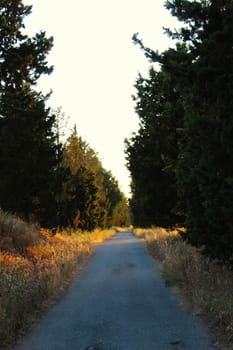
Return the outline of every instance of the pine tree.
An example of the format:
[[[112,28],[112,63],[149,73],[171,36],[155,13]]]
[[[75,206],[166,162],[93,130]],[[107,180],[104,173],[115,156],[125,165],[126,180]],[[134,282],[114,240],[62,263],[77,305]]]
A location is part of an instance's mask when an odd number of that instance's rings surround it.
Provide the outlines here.
[[[233,128],[232,117],[232,92],[233,32],[232,28],[233,14],[233,1],[223,1],[213,0],[208,2],[172,1],[166,3],[171,12],[186,24],[175,36],[185,43],[188,49],[187,55],[192,59],[192,63],[186,70],[186,74],[189,79],[184,95],[185,107],[185,124],[183,146],[183,156],[179,163],[179,184],[186,208],[188,233],[187,238],[193,243],[199,246],[204,246],[206,252],[215,257],[222,258],[230,258],[233,253],[233,227],[232,223],[233,207],[233,165],[232,152],[233,148],[232,137]]]
[[[135,85],[137,90],[137,94],[134,98],[136,105],[135,109],[140,119],[140,127],[138,132],[127,142],[126,146],[127,164],[132,176],[132,184],[131,188],[132,192],[131,205],[136,224],[142,226],[158,225],[169,226],[177,223],[178,219],[177,212],[176,169],[176,165],[178,154],[178,139],[177,128],[182,124],[183,110],[178,95],[171,82],[170,75],[164,72],[156,72],[152,67],[149,72],[149,78],[143,78],[140,74]]]
[[[53,38],[46,38],[45,33],[41,32],[31,38],[23,33],[24,26],[23,21],[25,16],[31,14],[31,7],[23,5],[21,0],[0,1],[0,56],[1,70],[0,85],[1,89],[0,122],[0,205],[2,209],[14,212],[26,219],[39,221],[42,225],[49,226],[56,224],[56,206],[55,195],[57,182],[56,169],[60,159],[60,146],[56,144],[53,129],[54,117],[45,105],[47,97],[33,90],[33,88],[41,74],[51,74],[52,68],[47,66],[46,57],[52,46]]]
[[[113,221],[114,211],[116,207],[124,198],[119,189],[119,185],[111,173],[111,172],[104,169],[94,150],[77,134],[77,130],[75,125],[73,132],[68,138],[64,148],[63,165],[66,172],[66,177],[63,186],[63,197],[61,215],[61,225],[66,226],[76,226],[76,228],[92,230],[97,227],[110,227]],[[122,205],[121,211],[124,210]]]
[[[177,191],[179,196],[180,207],[185,212],[187,232],[185,237],[195,245],[204,247],[205,251],[213,257],[225,259],[231,259],[233,254],[233,227],[232,223],[233,207],[233,166],[232,151],[233,147],[232,138],[233,127],[232,118],[232,109],[233,41],[233,2],[229,0],[201,0],[197,1],[185,0],[166,1],[166,7],[183,23],[183,27],[175,31],[167,29],[167,33],[174,39],[178,40],[175,48],[167,50],[161,54],[145,47],[138,37],[134,36],[135,42],[140,45],[147,57],[154,62],[160,62],[161,71],[169,75],[174,90],[178,95],[183,107],[183,123],[180,127],[179,150],[176,172]],[[174,102],[170,105],[175,107]]]
[[[104,186],[106,197],[105,206],[107,215],[106,222],[106,227],[117,226],[129,226],[130,222],[129,213],[129,209],[127,200],[124,194],[120,191],[118,182],[113,176],[111,172],[104,169],[103,168]]]

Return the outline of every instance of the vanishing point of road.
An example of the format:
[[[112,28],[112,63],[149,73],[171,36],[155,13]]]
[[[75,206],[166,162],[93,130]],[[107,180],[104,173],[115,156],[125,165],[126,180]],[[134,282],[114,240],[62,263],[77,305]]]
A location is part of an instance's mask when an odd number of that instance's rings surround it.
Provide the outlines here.
[[[49,310],[17,348],[17,350],[141,350],[207,350],[214,349],[213,341],[202,321],[188,311],[184,309],[172,289],[166,287],[161,278],[160,273],[154,262],[145,249],[143,241],[136,238],[129,232],[121,232],[104,243],[95,246],[95,254],[80,274],[75,278],[66,294],[54,307]]]

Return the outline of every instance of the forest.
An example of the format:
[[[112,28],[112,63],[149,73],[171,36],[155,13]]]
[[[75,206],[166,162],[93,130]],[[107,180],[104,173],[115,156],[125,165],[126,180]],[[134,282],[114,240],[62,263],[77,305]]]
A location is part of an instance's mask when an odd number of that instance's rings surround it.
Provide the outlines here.
[[[87,230],[129,224],[128,204],[126,198],[119,188],[118,183],[110,171],[104,169],[96,153],[78,134],[76,126],[65,142],[61,143],[61,126],[63,116],[60,109],[54,110],[46,106],[50,95],[45,95],[37,90],[38,79],[43,75],[48,75],[52,73],[53,67],[48,66],[47,57],[53,46],[53,37],[47,37],[45,32],[40,32],[31,37],[25,34],[24,18],[32,13],[32,6],[26,6],[20,1],[0,1],[0,62],[1,66],[0,91],[0,210],[11,213],[28,222],[36,222],[44,228],[57,228],[72,227],[76,229]]]
[[[165,28],[166,34],[174,40],[175,45],[161,53],[145,46],[138,33],[134,34],[133,41],[143,52],[151,64],[146,78],[139,74],[136,80],[135,108],[140,120],[140,128],[126,143],[125,149],[128,167],[132,177],[132,197],[130,203],[135,225],[140,227],[159,226],[168,227],[181,226],[185,227],[184,238],[201,249],[209,255],[215,258],[233,262],[233,113],[233,25],[233,0],[201,0],[197,1],[173,0],[165,2],[165,7],[180,23],[180,28],[173,30]]]
[[[232,261],[233,253],[233,137],[232,99],[233,85],[233,4],[231,0],[171,0],[165,2],[165,8],[182,23],[178,29],[164,28],[166,33],[176,44],[163,52],[147,47],[137,32],[133,36],[133,41],[142,51],[150,63],[147,76],[138,75],[135,84],[136,92],[134,96],[135,109],[140,121],[140,128],[125,143],[126,163],[132,177],[130,207],[134,225],[140,227],[160,226],[165,227],[185,227],[181,234],[187,241],[203,249],[206,253],[215,258]],[[36,222],[44,228],[70,227],[89,230],[117,225],[124,226],[130,223],[128,202],[111,172],[104,169],[96,153],[80,136],[75,125],[65,142],[61,142],[61,113],[46,106],[49,97],[36,89],[38,80],[42,75],[50,75],[54,69],[48,65],[47,57],[53,46],[53,37],[47,37],[45,32],[40,32],[31,37],[25,34],[24,18],[32,13],[32,6],[25,6],[21,0],[15,1],[2,0],[0,4],[0,62],[1,66],[0,89],[0,211],[12,213],[29,222]]]
[[[149,252],[159,263],[159,270],[166,286],[175,286],[187,309],[209,320],[212,330],[217,329],[216,333],[231,350],[233,341],[233,282],[232,277],[233,255],[233,27],[233,0],[165,0],[165,8],[181,23],[178,29],[163,28],[165,32],[173,41],[174,45],[163,52],[147,47],[139,33],[133,34],[133,42],[148,60],[148,72],[146,76],[139,74],[135,81],[134,106],[140,123],[138,131],[132,134],[125,142],[125,156],[128,169],[131,175],[131,199],[126,199],[112,173],[104,168],[96,152],[80,135],[76,124],[65,140],[63,134],[64,114],[59,106],[56,110],[48,107],[50,94],[44,95],[38,88],[37,83],[41,76],[53,74],[53,67],[49,66],[47,58],[53,46],[53,37],[49,37],[42,31],[31,37],[25,33],[24,18],[32,13],[32,7],[24,5],[22,0],[0,0],[0,347],[12,344],[23,335],[44,309],[46,304],[51,306],[93,254],[93,245],[115,235],[118,227],[128,227],[132,223],[132,234],[143,238]],[[125,264],[121,265],[132,268],[135,264]],[[170,343],[179,346],[180,342]]]

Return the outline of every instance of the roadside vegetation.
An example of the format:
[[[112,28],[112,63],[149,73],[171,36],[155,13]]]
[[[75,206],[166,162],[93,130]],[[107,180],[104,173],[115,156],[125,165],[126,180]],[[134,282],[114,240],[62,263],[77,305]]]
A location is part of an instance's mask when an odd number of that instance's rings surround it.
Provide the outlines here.
[[[164,281],[167,286],[176,286],[183,298],[185,304],[193,310],[193,312],[206,318],[215,331],[215,333],[221,342],[225,345],[227,350],[233,350],[233,344],[233,274],[231,269],[215,260],[212,260],[203,255],[201,251],[184,241],[181,237],[178,230],[171,230],[160,228],[153,228],[149,229],[134,229],[134,234],[139,237],[145,238],[147,247],[150,253],[159,263]]]
[[[12,215],[0,211],[0,345],[2,347],[12,343],[18,335],[22,334],[38,315],[63,289],[74,275],[82,266],[92,254],[92,243],[100,242],[116,232],[113,230],[101,230],[95,229],[93,232],[77,231],[70,229],[53,233],[50,230],[40,229],[35,225],[30,225]]]

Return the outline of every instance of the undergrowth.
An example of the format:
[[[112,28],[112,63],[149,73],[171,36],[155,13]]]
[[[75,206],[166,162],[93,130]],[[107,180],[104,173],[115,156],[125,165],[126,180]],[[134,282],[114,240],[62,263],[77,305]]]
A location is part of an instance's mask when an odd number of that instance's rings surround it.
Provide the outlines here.
[[[60,231],[54,234],[48,230],[40,229],[34,225],[29,225],[21,220],[9,214],[4,213],[0,211],[0,348],[12,343],[20,333],[26,329],[48,301],[52,299],[71,278],[77,271],[92,253],[92,243],[100,242],[115,233],[113,230],[96,230],[92,232],[82,232],[70,230]]]
[[[176,285],[184,296],[189,302],[195,313],[202,315],[208,319],[221,343],[229,350],[233,350],[233,274],[232,270],[216,261],[211,260],[202,254],[200,250],[186,243],[180,236],[177,230],[170,231],[160,228],[155,228],[151,229],[135,229],[134,234],[145,239],[149,251],[152,256],[159,261],[162,270],[162,274],[166,285]]]

